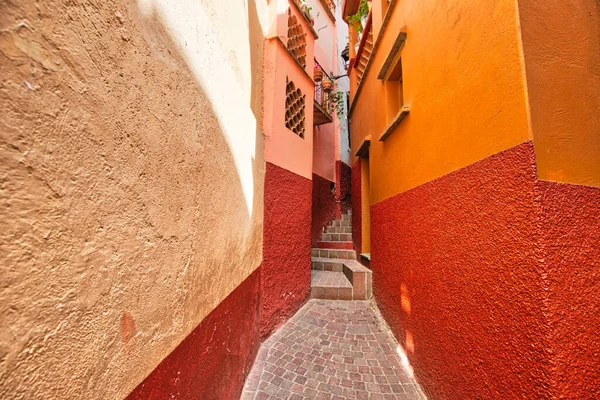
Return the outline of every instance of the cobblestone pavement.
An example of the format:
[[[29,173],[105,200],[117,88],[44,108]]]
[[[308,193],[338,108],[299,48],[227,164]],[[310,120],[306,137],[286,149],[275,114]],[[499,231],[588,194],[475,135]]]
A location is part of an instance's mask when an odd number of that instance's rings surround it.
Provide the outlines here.
[[[373,301],[346,301],[310,300],[301,310],[261,346],[254,366],[245,384],[242,400],[259,399],[332,399],[372,400],[381,399],[426,399],[409,370],[404,368],[398,346],[381,317]]]

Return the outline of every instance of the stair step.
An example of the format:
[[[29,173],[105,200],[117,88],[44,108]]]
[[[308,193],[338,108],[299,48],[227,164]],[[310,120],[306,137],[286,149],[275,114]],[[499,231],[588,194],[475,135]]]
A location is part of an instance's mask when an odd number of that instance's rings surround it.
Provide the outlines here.
[[[353,250],[328,249],[327,249],[313,248],[311,251],[311,255],[314,257],[318,257],[340,259],[352,259],[356,260],[356,252]]]
[[[314,267],[311,273],[311,298],[339,300],[366,300],[372,298],[372,272],[355,260],[344,260],[313,257],[312,262]],[[328,270],[330,268],[334,270]]]
[[[330,226],[326,228],[326,233],[330,233],[347,234],[352,234],[352,227],[336,227]]]
[[[351,283],[343,272],[322,271],[314,271],[313,269],[311,277],[311,298],[335,300],[352,300],[353,296],[353,288]]]
[[[366,300],[372,297],[372,271],[355,260],[343,260],[343,272],[347,278],[352,283],[353,289],[353,300]]]
[[[321,237],[321,241],[326,242],[343,242],[352,241],[352,234],[350,233],[323,233]]]
[[[351,227],[351,220],[333,220],[329,226],[334,227]]]
[[[335,259],[316,257],[312,257],[311,262],[312,270],[327,271],[338,272],[343,272],[343,260],[339,259]]]
[[[352,250],[353,248],[353,242],[349,241],[320,241],[316,243],[316,248],[323,249],[339,249]]]

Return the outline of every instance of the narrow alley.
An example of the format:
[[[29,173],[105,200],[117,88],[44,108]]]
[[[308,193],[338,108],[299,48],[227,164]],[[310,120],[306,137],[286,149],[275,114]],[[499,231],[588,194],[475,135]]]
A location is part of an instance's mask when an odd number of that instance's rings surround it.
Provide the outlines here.
[[[600,0],[0,0],[0,400],[600,400]]]
[[[406,357],[372,301],[344,301],[312,299],[281,328],[262,344],[254,366],[247,379],[241,400],[287,399],[292,400],[310,399],[321,400],[381,400],[385,399],[410,400],[426,400],[407,365]]]

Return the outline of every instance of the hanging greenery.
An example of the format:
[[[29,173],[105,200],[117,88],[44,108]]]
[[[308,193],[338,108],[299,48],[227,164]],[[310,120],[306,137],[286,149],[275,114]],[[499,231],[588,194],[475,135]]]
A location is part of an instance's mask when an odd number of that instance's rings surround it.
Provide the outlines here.
[[[363,31],[363,27],[361,23],[362,18],[369,14],[369,9],[368,0],[361,0],[357,13],[353,15],[348,17],[348,21],[354,26],[358,33],[360,33]]]

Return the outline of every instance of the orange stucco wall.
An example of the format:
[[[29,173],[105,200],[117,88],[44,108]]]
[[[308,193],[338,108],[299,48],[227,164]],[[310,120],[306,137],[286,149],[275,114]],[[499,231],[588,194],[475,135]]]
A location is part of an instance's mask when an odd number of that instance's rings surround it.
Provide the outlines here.
[[[355,154],[364,137],[370,134],[373,138],[370,151],[371,169],[371,202],[375,203],[458,169],[530,139],[530,135],[520,43],[518,32],[516,3],[510,0],[498,0],[491,2],[469,2],[458,0],[443,2],[432,0],[403,0],[395,3],[391,18],[372,61],[372,65],[364,78],[363,87],[355,100],[351,114],[352,154]],[[376,77],[399,31],[405,25],[408,38],[401,52],[404,84],[404,103],[411,106],[410,114],[384,143],[377,141],[387,126],[386,106],[383,83]],[[374,18],[374,29],[377,34],[381,22]],[[352,91],[356,95],[356,81],[353,70]],[[351,49],[357,39],[351,33]],[[378,5],[376,0],[374,5],[376,13]]]
[[[519,5],[531,116],[538,174],[541,179],[569,183],[600,186],[600,3],[596,0],[579,0],[567,2],[555,0],[540,1],[530,0],[520,0]]]
[[[300,22],[306,34],[306,55],[307,65],[304,71],[284,47],[285,42],[276,37],[267,38],[265,43],[264,60],[264,118],[263,128],[265,136],[265,160],[269,162],[306,178],[312,179],[313,125],[313,113],[314,83],[311,78],[313,71],[314,38],[310,32],[306,22],[295,7],[288,6]],[[285,127],[286,78],[290,78],[306,97],[305,102],[305,134],[303,139]],[[271,28],[272,31],[284,31],[287,36],[287,8],[280,7],[278,16],[270,19],[278,24],[285,24],[285,30]]]

